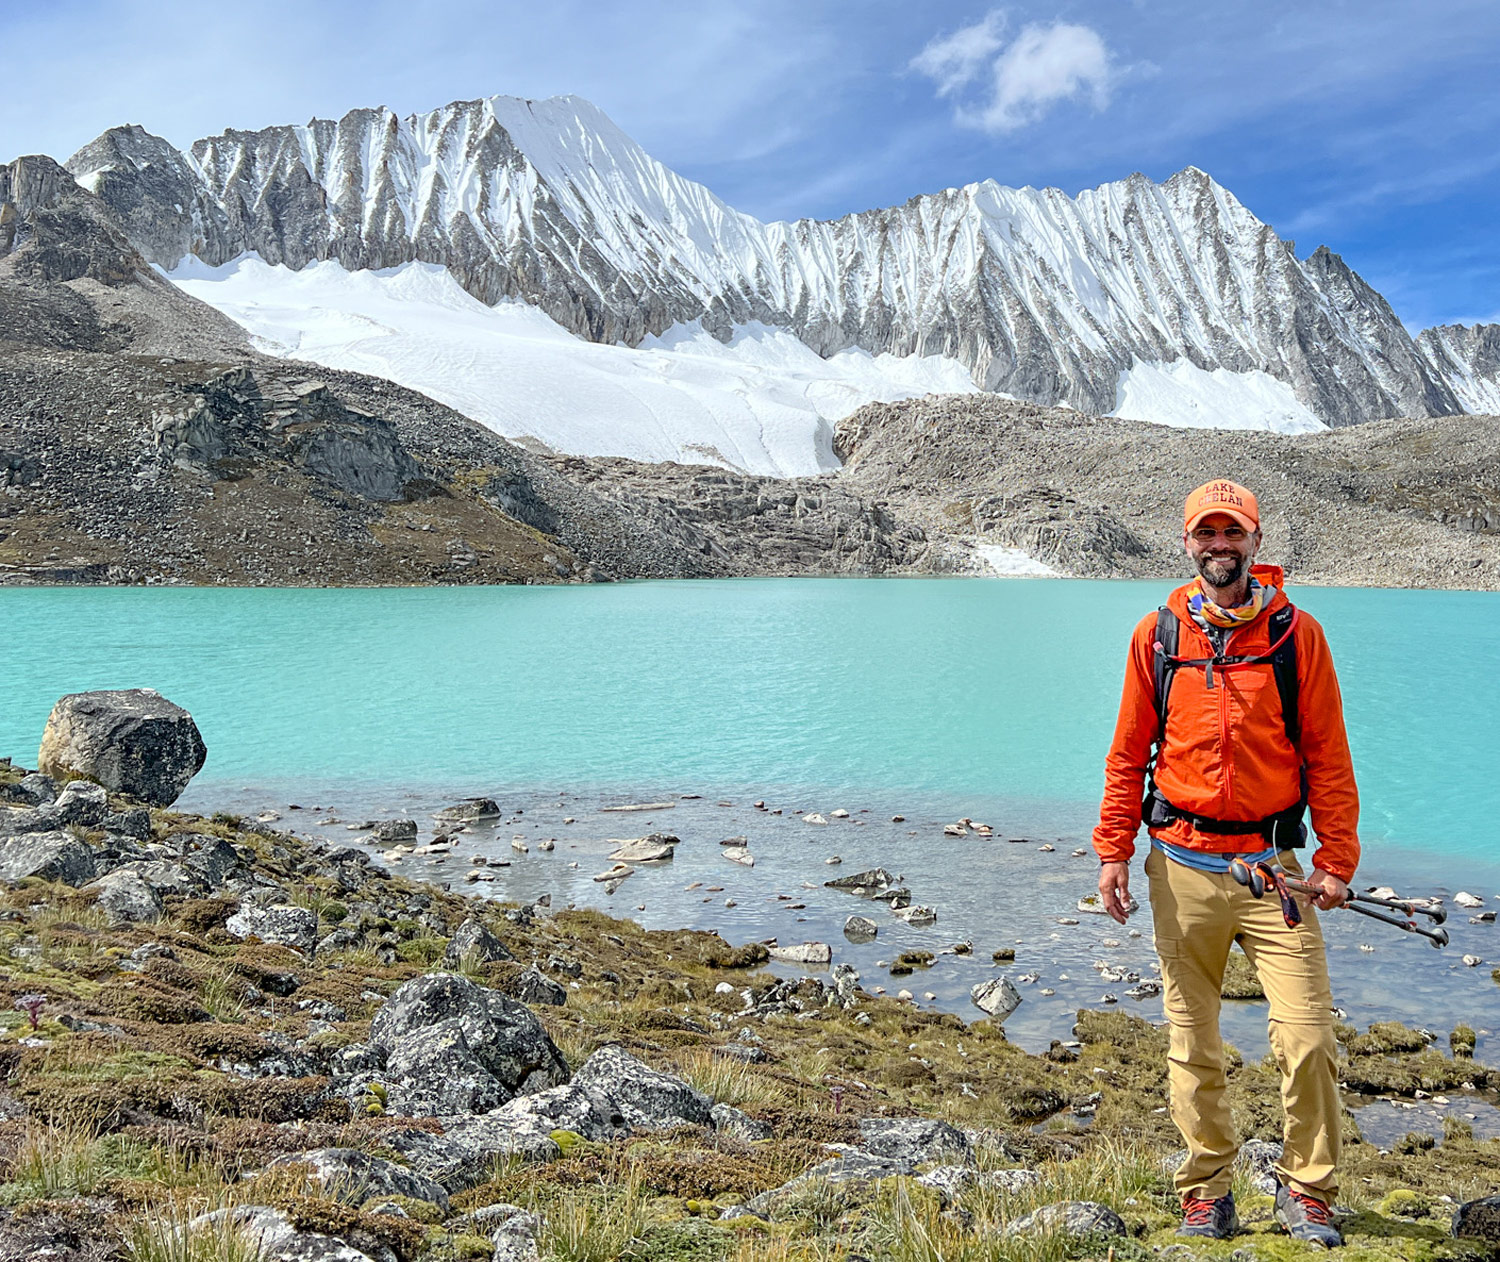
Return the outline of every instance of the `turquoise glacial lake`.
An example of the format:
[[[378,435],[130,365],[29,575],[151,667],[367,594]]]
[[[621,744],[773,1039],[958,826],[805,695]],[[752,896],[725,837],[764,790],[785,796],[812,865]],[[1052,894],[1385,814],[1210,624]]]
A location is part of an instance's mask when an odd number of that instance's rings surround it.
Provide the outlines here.
[[[873,986],[972,1016],[969,988],[994,974],[993,949],[1013,945],[1023,1006],[1005,1022],[1008,1036],[1032,1049],[1067,1035],[1078,1007],[1114,1001],[1159,1020],[1160,1000],[1127,993],[1155,964],[1147,914],[1125,929],[1076,908],[1098,877],[1088,844],[1132,626],[1168,592],[1170,584],[1039,580],[799,580],[400,590],[0,589],[5,665],[0,752],[30,766],[50,707],[61,694],[88,689],[152,686],[194,713],[210,753],[181,806],[257,815],[336,845],[365,844],[359,820],[406,814],[434,835],[433,811],[460,796],[485,793],[503,803],[506,818],[469,828],[453,855],[386,855],[407,874],[498,898],[590,904],[654,927],[713,927],[732,940],[826,941]],[[1326,626],[1340,674],[1363,804],[1361,885],[1392,884],[1408,893],[1475,893],[1496,910],[1500,891],[1500,595],[1294,587],[1293,597]],[[1323,916],[1337,1001],[1356,1024],[1397,1018],[1444,1032],[1462,1018],[1478,1028],[1482,1055],[1500,1044],[1500,929],[1449,903],[1453,944],[1444,951],[1344,911]],[[902,876],[916,902],[937,908],[937,924],[918,928],[822,882],[878,864]],[[642,867],[613,894],[596,881],[618,839],[662,830],[683,838],[670,865]],[[1225,1034],[1249,1055],[1265,1050],[1263,1004],[1226,1005]],[[910,978],[889,977],[885,961],[905,949],[937,950],[967,938],[975,947]],[[851,911],[877,917],[879,939],[853,945],[840,932]],[[994,825],[995,838],[944,836],[943,824],[968,816]],[[725,863],[717,842],[747,836],[755,867]],[[654,811],[614,815],[608,806],[657,802]],[[462,884],[479,856],[486,883]]]
[[[776,786],[841,793],[922,794],[967,803],[1028,803],[1082,827],[1097,802],[1131,626],[1170,590],[1166,583],[1012,580],[797,579],[441,589],[0,589],[6,663],[0,751],[28,763],[55,698],[80,689],[152,686],[194,713],[211,751],[194,796],[221,784],[332,783],[695,790],[719,794]],[[1293,598],[1325,624],[1339,670],[1362,798],[1365,844],[1484,864],[1500,858],[1500,594],[1293,587]]]

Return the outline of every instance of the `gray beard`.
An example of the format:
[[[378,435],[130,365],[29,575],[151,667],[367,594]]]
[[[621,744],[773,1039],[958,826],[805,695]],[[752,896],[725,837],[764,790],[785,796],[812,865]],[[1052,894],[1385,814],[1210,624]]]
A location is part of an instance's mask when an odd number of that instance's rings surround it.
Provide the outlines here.
[[[1227,563],[1203,556],[1196,563],[1199,574],[1211,586],[1218,588],[1233,586],[1242,578],[1246,571],[1246,561],[1238,557]]]

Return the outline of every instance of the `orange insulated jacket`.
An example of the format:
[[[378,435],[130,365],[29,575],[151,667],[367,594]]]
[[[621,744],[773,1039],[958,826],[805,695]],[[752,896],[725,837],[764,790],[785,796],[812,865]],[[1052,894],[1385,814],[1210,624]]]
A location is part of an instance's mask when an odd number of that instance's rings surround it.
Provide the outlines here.
[[[1165,737],[1154,773],[1158,791],[1181,811],[1207,820],[1254,821],[1295,806],[1301,793],[1300,769],[1305,761],[1311,821],[1319,842],[1312,864],[1348,882],[1359,862],[1358,797],[1334,666],[1322,627],[1301,610],[1294,629],[1299,690],[1300,752],[1288,738],[1273,667],[1268,663],[1215,671],[1211,690],[1201,667],[1180,667],[1171,680]],[[1105,791],[1093,843],[1102,862],[1129,861],[1141,822],[1146,775],[1159,724],[1154,695],[1155,612],[1138,623],[1132,638],[1117,726],[1106,762]],[[1150,831],[1162,840],[1205,852],[1246,852],[1263,843],[1255,835],[1207,833],[1184,819]],[[1167,603],[1180,621],[1177,657],[1212,658],[1214,648],[1187,608],[1191,584],[1173,591]],[[1281,590],[1256,620],[1232,631],[1225,655],[1259,655],[1271,650],[1266,615],[1289,602]],[[1280,567],[1256,565],[1251,572],[1266,586],[1282,587]]]

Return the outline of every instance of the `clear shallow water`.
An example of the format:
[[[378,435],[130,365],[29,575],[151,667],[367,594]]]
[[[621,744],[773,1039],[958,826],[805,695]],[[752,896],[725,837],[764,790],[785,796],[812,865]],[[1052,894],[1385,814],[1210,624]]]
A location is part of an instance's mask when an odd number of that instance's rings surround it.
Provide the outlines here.
[[[1089,974],[1106,928],[1058,929],[1054,920],[1093,885],[1091,873],[1019,864],[1010,846],[949,847],[934,824],[971,814],[1010,834],[1052,839],[1061,858],[1085,842],[1097,801],[1130,629],[1171,584],[1000,580],[801,580],[384,590],[125,589],[0,589],[0,626],[7,651],[0,752],[30,762],[54,699],[80,689],[152,686],[192,710],[207,740],[210,761],[182,804],[206,810],[327,803],[344,815],[427,812],[458,795],[483,792],[529,806],[527,824],[562,838],[561,823],[537,808],[563,790],[580,819],[609,793],[652,802],[684,793],[810,809],[870,808],[870,825],[904,812],[920,831],[868,826],[844,859],[907,872],[917,899],[940,908],[938,930],[884,929],[880,945],[851,955],[839,935],[848,900],[798,890],[827,879],[826,851],[755,816],[697,827],[705,864],[745,883],[743,905],[728,917],[685,892],[693,847],[679,853],[677,874],[634,877],[608,906],[654,925],[704,923],[735,937],[826,938],[864,971],[898,947],[971,936],[984,966],[993,947],[1026,938],[1057,996],[1032,999],[1007,1026],[1034,1042],[1104,991]],[[1293,598],[1325,624],[1339,668],[1364,805],[1362,882],[1449,893],[1467,887],[1496,905],[1500,740],[1500,595],[1293,588]],[[1500,928],[1466,924],[1447,953],[1340,912],[1335,991],[1358,1023],[1394,1015],[1445,1029],[1459,1018],[1500,1028],[1500,989],[1487,976],[1500,958]],[[606,852],[577,855],[582,875],[569,868],[558,854],[526,856],[493,891],[513,897],[550,888],[567,900],[603,902],[584,869]],[[889,982],[962,1009],[974,965],[946,957],[935,971]],[[751,881],[717,858],[715,830],[787,852]],[[1225,1030],[1249,1052],[1262,1017],[1247,1007]],[[636,834],[637,820],[596,817],[586,838]],[[1457,961],[1467,951],[1487,960],[1472,970]]]

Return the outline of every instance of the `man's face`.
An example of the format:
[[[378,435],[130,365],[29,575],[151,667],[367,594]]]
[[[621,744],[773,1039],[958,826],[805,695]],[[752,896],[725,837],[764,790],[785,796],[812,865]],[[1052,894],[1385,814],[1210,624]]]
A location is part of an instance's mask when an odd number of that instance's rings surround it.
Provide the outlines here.
[[[1185,537],[1186,549],[1198,572],[1209,585],[1218,588],[1233,586],[1245,574],[1258,551],[1261,539],[1259,531],[1247,532],[1243,526],[1228,514],[1214,513],[1203,518]]]

